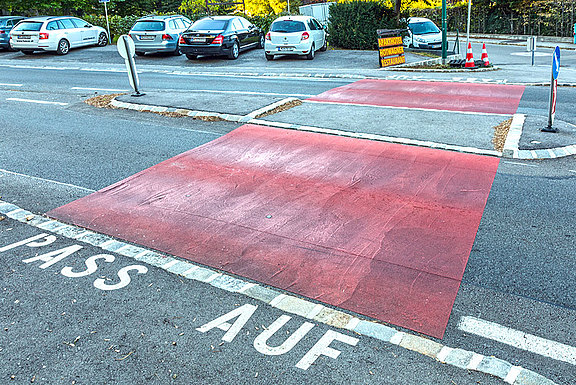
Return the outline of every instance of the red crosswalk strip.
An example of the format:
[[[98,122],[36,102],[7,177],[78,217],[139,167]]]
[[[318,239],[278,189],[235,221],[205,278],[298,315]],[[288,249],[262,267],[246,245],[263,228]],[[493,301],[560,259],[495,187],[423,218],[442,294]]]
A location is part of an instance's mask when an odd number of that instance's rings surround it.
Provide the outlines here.
[[[146,246],[387,322],[440,338],[444,333],[499,162],[496,158],[250,125],[244,125],[223,137],[154,166],[93,194],[51,211],[49,216]]]
[[[468,112],[510,114],[516,114],[525,86],[444,82],[408,81],[382,80],[362,80],[344,86],[332,89],[307,100],[311,101],[382,106]]]

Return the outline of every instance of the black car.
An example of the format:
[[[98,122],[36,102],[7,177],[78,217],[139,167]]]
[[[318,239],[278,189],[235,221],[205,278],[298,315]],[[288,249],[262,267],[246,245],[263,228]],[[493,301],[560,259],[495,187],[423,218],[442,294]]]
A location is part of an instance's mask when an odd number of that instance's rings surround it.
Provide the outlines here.
[[[180,51],[185,54],[187,58],[191,60],[196,58],[201,55],[225,55],[230,59],[237,59],[241,51],[253,48],[263,48],[264,44],[264,32],[244,18],[236,16],[215,16],[201,19],[192,24],[187,30],[183,32],[179,40]]]

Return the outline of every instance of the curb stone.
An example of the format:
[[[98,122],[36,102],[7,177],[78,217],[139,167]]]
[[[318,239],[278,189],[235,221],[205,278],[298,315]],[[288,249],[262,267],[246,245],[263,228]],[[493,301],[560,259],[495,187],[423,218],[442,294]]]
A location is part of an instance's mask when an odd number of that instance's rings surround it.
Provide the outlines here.
[[[503,360],[462,349],[449,347],[429,339],[408,333],[380,323],[362,319],[338,310],[288,294],[209,268],[175,257],[168,256],[146,248],[129,244],[114,238],[55,220],[44,221],[39,224],[33,219],[46,217],[34,214],[10,203],[0,200],[0,214],[28,225],[56,233],[71,239],[92,244],[81,239],[90,236],[98,238],[100,247],[154,266],[188,279],[199,281],[230,292],[247,296],[289,313],[300,315],[317,322],[326,324],[333,327],[347,330],[410,350],[445,364],[494,376],[512,385],[555,385],[554,382],[528,369],[513,365]],[[51,226],[42,226],[47,223]]]
[[[566,157],[576,155],[576,145],[572,145],[550,149],[536,150],[519,150],[516,138],[519,142],[518,130],[521,135],[525,115],[515,114],[504,148],[504,152],[434,142],[366,133],[355,133],[346,131],[309,126],[263,120],[254,118],[256,112],[269,111],[281,105],[297,100],[297,98],[287,98],[244,116],[173,108],[163,107],[162,112],[174,113],[194,118],[207,117],[213,117],[225,121],[240,123],[248,123],[286,129],[290,129],[362,139],[366,139],[391,143],[395,143],[475,154],[518,159],[522,160],[551,159]],[[110,102],[113,107],[141,111],[148,111],[155,112],[156,106],[121,102],[114,99]]]

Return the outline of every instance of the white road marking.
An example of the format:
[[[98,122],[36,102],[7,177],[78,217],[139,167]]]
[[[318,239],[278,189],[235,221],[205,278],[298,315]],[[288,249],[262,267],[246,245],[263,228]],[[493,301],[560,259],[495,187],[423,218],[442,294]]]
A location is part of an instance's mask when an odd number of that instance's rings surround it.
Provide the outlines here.
[[[576,170],[567,170],[570,172],[576,173]]]
[[[529,57],[533,54],[530,52],[512,52],[514,53],[510,53],[510,55],[519,56],[524,56]],[[534,56],[537,57],[545,57],[552,56],[552,54],[550,53],[538,52],[534,52]]]
[[[16,84],[4,83],[0,83],[0,86],[6,86],[17,87],[21,87],[24,85],[22,84]]]
[[[89,192],[95,192],[96,190],[89,189],[79,186],[71,184],[60,182],[53,180],[43,178],[24,174],[19,173],[2,169],[0,169],[0,173],[2,173],[19,176],[28,178],[57,184],[69,187],[71,187],[83,190]]]
[[[44,104],[57,105],[64,106],[68,105],[68,103],[56,102],[45,101],[39,100],[26,99],[16,98],[6,98],[7,101],[16,101],[23,102],[40,104]]]
[[[522,368],[517,366],[513,366],[510,370],[507,375],[504,379],[504,382],[511,384],[515,384],[514,383],[522,370]]]
[[[303,102],[309,103],[324,104],[347,105],[357,106],[362,107],[369,107],[387,109],[412,110],[437,112],[450,113],[465,114],[470,115],[493,116],[501,116],[508,117],[512,115],[510,114],[491,113],[468,111],[459,111],[451,110],[433,109],[423,108],[409,107],[387,106],[354,103],[342,102],[314,101],[316,100],[304,100]]]
[[[315,96],[311,94],[295,94],[273,93],[260,92],[246,91],[241,91],[219,90],[188,90],[191,92],[214,93],[232,94],[247,95],[252,95],[275,96],[284,96],[305,97],[307,98]]]
[[[71,89],[76,90],[80,90],[99,91],[118,92],[127,92],[130,90],[122,89],[113,89],[97,88],[79,87],[71,87]]]
[[[522,163],[523,162],[506,161],[502,161],[505,163],[519,165],[533,167],[538,167],[538,165]]]
[[[516,330],[491,322],[468,316],[461,317],[458,328],[462,331],[500,342],[514,347],[574,365],[576,365],[576,347],[571,346]]]

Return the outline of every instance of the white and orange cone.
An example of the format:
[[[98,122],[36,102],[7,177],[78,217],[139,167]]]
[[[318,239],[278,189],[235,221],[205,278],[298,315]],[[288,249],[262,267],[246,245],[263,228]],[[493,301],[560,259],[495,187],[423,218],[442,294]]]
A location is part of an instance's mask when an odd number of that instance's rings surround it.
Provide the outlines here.
[[[465,68],[475,68],[475,62],[474,62],[472,50],[471,43],[469,43],[468,46],[466,58]]]
[[[488,58],[488,54],[487,52],[485,43],[483,44],[481,60],[483,61],[485,67],[491,66]]]

